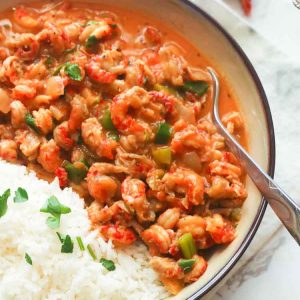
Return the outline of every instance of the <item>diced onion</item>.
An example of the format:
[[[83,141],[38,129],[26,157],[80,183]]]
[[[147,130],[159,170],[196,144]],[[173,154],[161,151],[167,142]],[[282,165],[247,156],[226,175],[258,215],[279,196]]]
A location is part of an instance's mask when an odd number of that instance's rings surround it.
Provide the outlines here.
[[[190,168],[196,172],[201,172],[202,168],[202,162],[199,156],[196,152],[186,152],[188,153],[184,153],[182,157],[182,162],[186,167]]]

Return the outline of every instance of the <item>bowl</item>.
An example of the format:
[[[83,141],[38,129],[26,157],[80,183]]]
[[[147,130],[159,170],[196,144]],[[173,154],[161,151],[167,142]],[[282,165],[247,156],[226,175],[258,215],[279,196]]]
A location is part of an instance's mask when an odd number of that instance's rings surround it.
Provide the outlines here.
[[[247,129],[249,153],[272,177],[274,173],[275,157],[275,141],[271,113],[266,96],[260,81],[250,61],[234,39],[212,18],[201,9],[186,0],[169,0],[165,1],[157,0],[140,0],[136,1],[128,0],[119,0],[117,5],[133,11],[140,11],[163,21],[174,30],[179,32],[200,49],[202,54],[206,56],[228,81],[238,100],[238,104],[245,120]],[[253,183],[247,177],[246,184],[249,195],[242,208],[242,217],[237,229],[237,238],[227,246],[219,249],[213,253],[209,260],[207,271],[198,281],[188,286],[171,299],[197,299],[202,297],[215,287],[230,271],[239,260],[249,245],[255,234],[263,217],[267,204]],[[0,1],[1,10],[20,2],[16,1]],[[91,0],[87,2],[97,2],[111,4],[109,0]]]
[[[159,10],[151,10],[145,2],[140,0],[137,7],[163,20],[175,30],[179,32],[200,49],[202,54],[207,57],[228,81],[238,100],[238,105],[245,120],[248,139],[248,150],[252,157],[267,171],[270,176],[274,176],[275,158],[275,139],[272,118],[267,98],[262,85],[254,68],[245,54],[238,44],[216,20],[211,17],[201,9],[187,0],[153,1],[152,8],[159,4]],[[201,298],[218,285],[229,273],[242,256],[251,242],[263,218],[267,203],[250,179],[246,177],[246,184],[249,195],[242,208],[242,216],[237,228],[237,237],[231,244],[218,250],[209,258],[207,271],[198,281],[188,286],[171,299],[197,299]]]
[[[236,42],[219,23],[198,7],[186,0],[170,0],[166,1],[152,0],[150,6],[147,0],[134,1],[130,0],[120,0],[117,5],[133,11],[140,11],[165,22],[169,27],[178,32],[194,44],[201,52],[226,79],[237,97],[239,107],[245,120],[248,139],[248,149],[250,154],[269,175],[274,176],[275,156],[275,139],[271,113],[263,87],[253,66],[243,51]],[[179,294],[170,299],[176,300],[183,299],[200,299],[220,283],[239,260],[251,242],[262,220],[267,204],[265,200],[252,182],[247,177],[246,184],[249,195],[242,208],[242,217],[237,229],[237,237],[232,243],[215,251],[209,260],[207,270],[199,280],[183,289]],[[99,2],[110,3],[103,0]]]

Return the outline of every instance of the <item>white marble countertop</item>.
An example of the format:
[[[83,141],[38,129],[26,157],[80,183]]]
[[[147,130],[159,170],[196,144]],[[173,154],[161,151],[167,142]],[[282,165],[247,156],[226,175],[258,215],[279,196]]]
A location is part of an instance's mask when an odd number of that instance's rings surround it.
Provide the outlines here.
[[[276,141],[276,168],[275,177],[277,182],[300,204],[300,186],[299,182],[300,170],[300,75],[300,10],[294,7],[291,0],[253,0],[253,11],[250,18],[245,18],[240,8],[238,0],[191,0],[196,4],[203,8],[223,25],[232,36],[236,39],[248,56],[256,69],[265,89],[270,105],[274,122]],[[234,272],[222,285],[217,292],[210,297],[214,300],[269,300],[295,300],[300,299],[299,269],[300,265],[300,248],[283,227],[277,219],[272,210],[268,208],[262,223],[252,243],[235,268]]]

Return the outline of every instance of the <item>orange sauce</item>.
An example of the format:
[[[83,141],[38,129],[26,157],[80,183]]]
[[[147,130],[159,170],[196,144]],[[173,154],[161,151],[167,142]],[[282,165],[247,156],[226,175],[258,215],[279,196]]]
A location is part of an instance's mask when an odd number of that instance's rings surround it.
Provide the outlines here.
[[[69,10],[68,13],[75,16],[79,19],[83,16],[83,11],[87,9],[90,10],[91,16],[95,15],[95,11],[101,14],[112,14],[121,27],[122,35],[121,37],[124,41],[124,50],[135,54],[140,49],[135,49],[133,43],[141,30],[146,25],[150,25],[157,28],[161,31],[163,38],[166,43],[175,43],[184,57],[191,66],[203,68],[214,65],[213,61],[209,61],[201,52],[201,49],[196,48],[192,43],[179,33],[175,31],[166,24],[152,16],[147,15],[139,11],[135,12],[131,10],[129,11],[114,4],[110,5],[98,3],[93,3],[76,1],[72,1],[65,4]],[[219,74],[220,84],[220,112],[221,116],[231,111],[239,111],[236,98],[225,77]],[[62,2],[45,1],[33,2],[28,2],[24,1],[23,5],[36,8],[37,12],[47,3],[50,7]],[[18,25],[13,22],[13,9],[9,8],[0,14],[0,19],[9,19],[12,23],[14,31],[18,31]],[[212,106],[212,102],[209,96],[208,100],[205,104],[201,114],[206,115],[210,113]],[[247,147],[247,142],[245,130],[242,130],[237,137],[240,143],[245,147]]]

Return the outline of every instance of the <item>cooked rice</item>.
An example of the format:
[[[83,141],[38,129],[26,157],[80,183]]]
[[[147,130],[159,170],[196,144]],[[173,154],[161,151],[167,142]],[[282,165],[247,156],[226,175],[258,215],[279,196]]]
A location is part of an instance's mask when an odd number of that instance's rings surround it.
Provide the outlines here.
[[[148,265],[149,256],[146,247],[142,244],[136,245],[122,251],[114,249],[111,243],[107,243],[94,232],[89,231],[90,224],[84,205],[84,201],[70,189],[61,190],[56,180],[50,184],[42,180],[37,179],[33,173],[28,173],[25,167],[13,165],[0,160],[0,191],[1,195],[6,189],[11,188],[11,195],[8,201],[8,211],[0,220],[0,300],[13,299],[31,300],[36,299],[69,299],[115,299],[162,299],[169,296],[159,282],[156,274]],[[72,212],[61,217],[61,225],[58,231],[63,234],[69,234],[74,241],[74,250],[72,254],[61,253],[61,244],[56,234],[56,230],[50,229],[45,223],[48,215],[39,211],[50,195],[55,195],[61,203],[71,208]],[[76,236],[80,236],[85,245],[91,244],[97,256],[97,262],[93,260],[87,251],[81,252],[75,239]],[[13,203],[14,191],[19,187],[25,188],[28,193],[29,201],[22,203]],[[113,260],[117,270],[109,272],[98,262],[102,257]],[[29,254],[33,262],[32,266],[25,261],[25,253]]]

